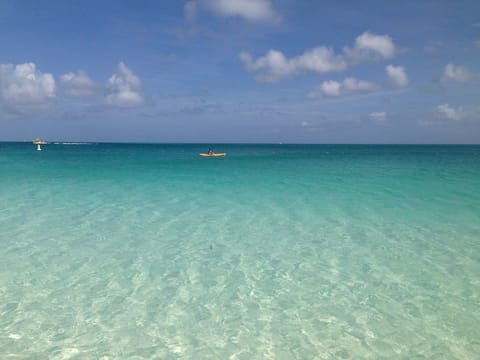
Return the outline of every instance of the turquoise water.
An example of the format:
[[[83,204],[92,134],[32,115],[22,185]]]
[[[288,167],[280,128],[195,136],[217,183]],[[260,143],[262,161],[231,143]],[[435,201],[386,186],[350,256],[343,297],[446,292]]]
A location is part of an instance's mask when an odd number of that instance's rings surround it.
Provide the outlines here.
[[[207,148],[202,145],[89,144],[49,144],[39,153],[29,143],[0,143],[0,349],[3,358],[38,359],[359,359],[476,359],[480,351],[480,146],[386,146],[216,145],[214,150],[228,152],[227,158],[207,159],[195,156]]]

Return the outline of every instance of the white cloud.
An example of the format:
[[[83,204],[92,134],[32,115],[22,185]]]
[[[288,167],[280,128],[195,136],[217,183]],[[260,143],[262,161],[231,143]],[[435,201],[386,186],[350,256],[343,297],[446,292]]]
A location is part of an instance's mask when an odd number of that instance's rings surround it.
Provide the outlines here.
[[[476,76],[472,73],[466,68],[462,66],[456,65],[450,63],[445,66],[444,72],[442,76],[442,81],[447,82],[458,82],[465,83],[474,80]]]
[[[345,47],[342,53],[336,55],[333,49],[325,46],[320,46],[307,50],[302,54],[288,59],[281,51],[270,49],[267,54],[256,59],[246,52],[240,53],[240,59],[244,64],[247,70],[256,74],[256,80],[266,82],[275,82],[287,77],[307,72],[325,73],[342,71],[353,65],[363,62],[374,61],[386,59],[393,57],[397,52],[396,48],[391,38],[386,35],[378,35],[366,32],[356,38],[353,48]]]
[[[310,50],[306,50],[304,54],[293,59],[293,65],[300,70],[322,73],[345,70],[347,66],[345,60],[340,57],[335,55],[333,49],[322,46]]]
[[[26,63],[17,65],[7,64],[0,64],[0,102],[9,110],[14,112],[25,113],[34,112],[40,110],[44,110],[49,107],[56,96],[56,85],[53,75],[48,73],[44,74],[37,70],[35,63]]]
[[[379,89],[378,85],[373,83],[349,77],[349,78],[344,79],[342,83],[332,80],[326,81],[321,84],[313,91],[309,95],[310,98],[332,97],[336,97],[348,95],[353,94],[373,92]]]
[[[343,88],[344,88],[346,92],[370,92],[375,90],[379,88],[377,85],[370,82],[354,79],[356,78],[349,78],[351,77],[347,78],[343,81]]]
[[[466,110],[461,106],[455,107],[447,103],[436,106],[434,113],[427,117],[418,121],[418,124],[423,127],[438,126],[449,124],[460,123],[464,123],[474,121],[478,119],[480,115],[480,108],[473,108]]]
[[[386,87],[371,82],[355,79],[357,78],[350,77],[343,79],[343,82],[332,80],[325,81],[308,94],[308,98],[315,99],[330,97],[337,97],[362,93],[369,93],[379,91]],[[408,85],[408,78],[403,67],[399,66],[388,65],[386,68],[386,72],[388,77],[388,81],[396,87],[402,88]]]
[[[276,22],[281,19],[280,15],[274,10],[271,0],[190,0],[185,5],[184,10],[186,19],[191,21],[195,17],[199,7],[200,7],[221,17],[238,17],[251,22]]]
[[[401,66],[397,66],[390,65],[386,66],[386,72],[390,82],[396,87],[401,88],[402,88],[407,86],[409,80],[404,68]]]
[[[382,111],[383,112],[373,112],[369,114],[369,118],[374,121],[377,122],[383,122],[385,121],[387,116],[386,112]]]
[[[438,106],[437,107],[437,112],[443,117],[449,120],[458,121],[464,119],[466,116],[466,114],[462,107],[455,108],[451,106],[448,104],[443,104]]]
[[[282,78],[295,74],[297,70],[291,60],[288,60],[280,51],[274,50],[270,50],[266,55],[255,60],[254,61],[250,54],[243,52],[240,54],[240,58],[249,71],[255,72],[264,70],[264,73],[260,73],[256,78],[258,81],[271,82],[275,82]]]
[[[314,91],[309,94],[310,99],[311,98],[318,98],[324,96],[329,97],[333,97],[340,96],[342,92],[342,84],[338,82],[333,80],[329,80],[324,82]]]
[[[144,100],[140,92],[141,88],[141,81],[123,62],[119,62],[117,69],[117,72],[109,78],[108,83],[109,94],[105,98],[105,103],[112,106],[125,107],[132,107],[144,105]]]
[[[63,75],[60,78],[60,82],[62,89],[66,96],[79,98],[84,97],[89,97],[95,95],[97,87],[94,81],[83,71],[79,70],[76,74],[71,72]]]
[[[283,78],[291,76],[299,73],[308,71],[320,73],[339,71],[346,69],[347,65],[345,61],[334,54],[333,50],[325,47],[319,47],[305,51],[302,55],[289,59],[286,58],[282,52],[275,50],[271,50],[264,56],[254,60],[250,54],[243,52],[240,54],[240,58],[250,72],[260,72],[256,77],[257,81],[270,82],[276,82]]]
[[[398,51],[391,37],[387,35],[377,35],[369,32],[365,32],[356,38],[355,43],[353,48],[345,48],[344,51],[347,57],[349,57],[351,61],[355,62],[370,61],[388,59],[394,57]]]

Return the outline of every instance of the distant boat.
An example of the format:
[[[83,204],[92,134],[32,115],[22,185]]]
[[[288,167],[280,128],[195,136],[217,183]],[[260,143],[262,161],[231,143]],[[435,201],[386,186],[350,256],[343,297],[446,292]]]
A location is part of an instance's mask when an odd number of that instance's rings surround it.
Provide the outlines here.
[[[32,140],[32,142],[34,145],[37,145],[37,151],[41,151],[42,150],[41,145],[44,145],[49,143],[45,140],[41,139],[36,139]]]

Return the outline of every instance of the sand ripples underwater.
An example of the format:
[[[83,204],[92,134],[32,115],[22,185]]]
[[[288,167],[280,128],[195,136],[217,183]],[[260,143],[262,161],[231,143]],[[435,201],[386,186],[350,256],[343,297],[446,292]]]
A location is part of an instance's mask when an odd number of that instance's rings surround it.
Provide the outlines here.
[[[480,352],[480,158],[480,146],[369,146],[219,145],[214,148],[229,153],[224,159],[199,159],[196,154],[206,149],[198,145],[152,145],[90,144],[86,146],[51,144],[38,154],[30,144],[2,143],[0,149],[0,348],[4,358],[99,359],[213,358],[250,359],[474,359]]]

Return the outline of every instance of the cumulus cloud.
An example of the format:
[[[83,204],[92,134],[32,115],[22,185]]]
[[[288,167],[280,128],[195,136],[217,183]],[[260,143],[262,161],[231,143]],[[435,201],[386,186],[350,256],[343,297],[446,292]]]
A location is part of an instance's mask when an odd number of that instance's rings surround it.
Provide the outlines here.
[[[397,66],[389,65],[385,68],[390,83],[396,87],[401,88],[406,87],[408,84],[408,77],[405,71],[405,69],[401,66]]]
[[[119,62],[117,69],[117,72],[108,79],[108,90],[109,92],[105,98],[105,103],[112,106],[125,107],[134,107],[144,105],[144,100],[140,92],[141,88],[141,81],[123,62]]]
[[[310,98],[335,97],[343,96],[352,94],[365,93],[372,92],[378,90],[379,86],[373,83],[349,77],[349,78],[344,79],[342,83],[332,80],[326,81],[321,84],[313,91],[309,95]]]
[[[189,0],[184,7],[185,18],[190,21],[196,17],[199,7],[220,17],[237,17],[252,22],[276,22],[281,19],[280,15],[274,10],[271,0]]]
[[[394,57],[398,51],[391,37],[387,35],[377,35],[369,32],[365,32],[356,38],[353,48],[345,48],[344,51],[345,55],[353,62],[371,61],[387,59]]]
[[[460,121],[466,117],[466,114],[462,107],[456,107],[458,108],[453,107],[448,104],[443,104],[436,107],[437,111],[440,115],[442,117],[448,120],[456,121]]]
[[[60,81],[61,87],[65,95],[71,97],[78,98],[89,97],[94,96],[97,90],[97,87],[94,81],[88,76],[86,72],[80,70],[76,73],[72,73],[72,72],[65,74],[60,77]]]
[[[49,107],[56,96],[56,85],[53,75],[48,73],[42,73],[38,71],[34,63],[26,63],[17,65],[7,64],[0,64],[0,101],[6,109],[14,112],[25,113],[34,112],[40,110],[44,110]]]
[[[347,76],[342,82],[331,80],[325,81],[319,85],[312,91],[308,95],[309,98],[314,99],[327,98],[375,92],[388,88],[385,84],[381,85]],[[408,77],[403,67],[399,66],[388,65],[386,68],[386,72],[388,77],[388,82],[397,88],[402,88],[408,85]]]
[[[283,78],[298,74],[298,73],[311,71],[312,72],[323,73],[343,70],[347,68],[347,63],[341,58],[335,55],[332,49],[324,47],[318,47],[306,51],[301,55],[290,59],[286,58],[282,52],[275,50],[271,50],[264,56],[254,60],[250,54],[243,52],[239,55],[241,60],[249,71],[258,73],[256,79],[262,82],[275,82]]]
[[[452,63],[446,65],[441,79],[444,82],[457,82],[464,83],[469,82],[474,80],[477,76],[471,72],[466,68],[462,66],[456,65]]]
[[[345,47],[342,53],[336,55],[333,49],[325,46],[320,46],[307,50],[302,54],[288,59],[280,50],[269,50],[267,54],[256,59],[247,52],[240,53],[240,59],[244,64],[247,70],[256,74],[256,81],[267,82],[275,82],[287,77],[307,72],[326,73],[345,70],[350,66],[363,62],[376,61],[391,58],[397,53],[396,47],[391,37],[384,35],[377,35],[369,32],[365,32],[356,38],[354,46],[351,48]]]
[[[387,116],[386,112],[382,111],[383,112],[373,112],[369,114],[369,118],[373,121],[378,122],[383,122],[385,121]]]

